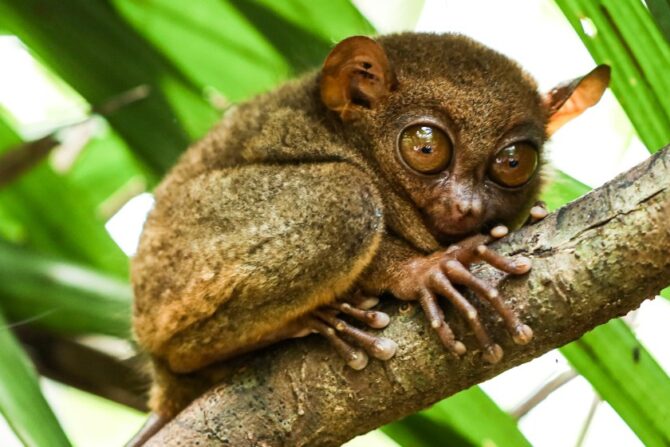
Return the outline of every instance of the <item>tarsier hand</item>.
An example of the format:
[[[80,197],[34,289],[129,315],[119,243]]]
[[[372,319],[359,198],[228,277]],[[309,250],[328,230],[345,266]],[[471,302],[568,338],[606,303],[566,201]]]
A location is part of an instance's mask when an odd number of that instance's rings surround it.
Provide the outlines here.
[[[397,283],[392,291],[397,298],[405,300],[418,300],[432,328],[436,331],[442,342],[450,351],[458,355],[464,354],[466,350],[465,346],[455,338],[454,333],[445,321],[444,313],[439,304],[438,296],[445,298],[466,320],[472,329],[483,350],[483,358],[490,363],[497,363],[502,357],[503,353],[501,347],[492,341],[480,320],[476,309],[453,285],[463,285],[491,304],[495,310],[502,318],[514,342],[518,344],[527,344],[532,339],[533,333],[529,327],[521,322],[516,314],[506,306],[496,288],[476,277],[469,270],[469,266],[475,262],[482,261],[502,271],[516,275],[527,273],[531,267],[530,260],[524,257],[510,258],[500,255],[488,248],[487,244],[496,239],[503,237],[509,232],[505,226],[497,226],[491,230],[490,235],[476,235],[451,246],[445,250],[423,257],[410,260],[403,266]],[[547,216],[547,210],[541,201],[531,208],[528,223],[533,223]]]
[[[456,339],[451,329],[445,321],[444,313],[439,304],[438,297],[443,297],[466,319],[484,351],[484,359],[491,363],[497,363],[502,357],[502,350],[498,344],[492,342],[480,320],[476,309],[453,285],[462,285],[472,290],[483,299],[489,302],[503,319],[508,330],[517,344],[526,344],[532,339],[532,330],[520,321],[514,313],[503,302],[497,289],[473,275],[468,269],[471,264],[478,261],[483,261],[502,271],[512,274],[519,275],[528,272],[531,267],[530,260],[522,257],[511,259],[500,255],[488,248],[486,244],[495,238],[504,236],[507,232],[506,227],[499,226],[492,229],[491,236],[476,235],[451,246],[445,250],[425,257],[413,259],[403,266],[401,278],[392,291],[397,298],[405,300],[418,300],[433,329],[437,332],[442,342],[449,350],[458,355],[464,354],[466,350],[465,345]]]

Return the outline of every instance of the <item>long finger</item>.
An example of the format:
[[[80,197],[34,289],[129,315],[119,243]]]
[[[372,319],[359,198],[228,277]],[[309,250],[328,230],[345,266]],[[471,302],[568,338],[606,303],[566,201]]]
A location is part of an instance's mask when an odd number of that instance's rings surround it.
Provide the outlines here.
[[[437,333],[444,346],[454,353],[460,356],[466,352],[466,349],[462,342],[456,340],[452,330],[444,320],[444,316],[434,295],[427,290],[424,290],[419,299],[420,304],[424,312],[428,319],[431,326]]]
[[[525,257],[510,258],[499,254],[485,245],[480,245],[476,248],[476,252],[479,258],[487,263],[500,270],[509,273],[518,275],[526,273],[531,269],[531,263],[529,259]]]
[[[484,298],[488,298],[496,296],[499,294],[496,288],[475,276],[465,267],[458,261],[454,260],[450,260],[442,264],[442,270],[449,280],[452,282],[463,285],[471,289],[476,293]]]
[[[348,303],[336,302],[338,303],[331,304],[331,307],[360,321],[375,329],[380,329],[385,327],[390,323],[390,318],[388,314],[379,311],[365,310],[355,307]]]
[[[346,362],[349,367],[356,370],[360,370],[367,366],[368,360],[368,356],[363,350],[355,349],[343,340],[337,335],[335,330],[316,318],[311,318],[308,322],[308,324],[326,338],[341,358]]]
[[[475,276],[458,262],[452,260],[444,264],[444,271],[448,279],[472,289],[475,293],[489,302],[503,319],[509,333],[517,344],[527,344],[532,338],[533,334],[531,329],[520,321],[514,312],[506,306],[499,294],[498,290]]]
[[[530,210],[529,214],[530,224],[535,223],[545,218],[548,214],[548,210],[545,202],[541,201],[537,201],[534,205]]]
[[[533,337],[533,332],[531,328],[525,324],[522,323],[514,311],[511,310],[503,301],[499,294],[495,296],[486,297],[498,314],[502,317],[507,329],[515,343],[520,345],[524,345],[530,342]]]
[[[456,290],[446,277],[442,275],[435,275],[431,277],[431,283],[436,293],[446,298],[454,307],[466,320],[472,329],[481,347],[486,350],[491,348],[493,344],[480,319],[477,311],[471,303]],[[491,363],[495,363],[498,359],[486,359],[489,360],[496,360]]]
[[[499,239],[505,236],[509,233],[509,228],[504,225],[497,225],[490,230],[490,234],[493,238],[498,239]]]
[[[353,306],[360,309],[366,310],[376,306],[379,302],[379,298],[375,296],[369,296],[358,292],[345,299],[345,300]]]
[[[367,333],[350,325],[344,321],[326,312],[317,311],[315,314],[330,326],[340,332],[348,336],[373,356],[381,360],[387,360],[395,355],[397,349],[397,345],[393,340],[383,337],[378,337]]]

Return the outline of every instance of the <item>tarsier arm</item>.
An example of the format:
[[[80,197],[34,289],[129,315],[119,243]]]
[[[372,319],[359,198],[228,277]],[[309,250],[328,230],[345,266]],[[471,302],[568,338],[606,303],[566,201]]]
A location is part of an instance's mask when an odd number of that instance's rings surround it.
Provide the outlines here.
[[[272,166],[255,165],[207,173],[180,186],[164,210],[159,202],[148,224],[135,264],[136,278],[136,320],[137,334],[143,344],[151,348],[152,354],[167,361],[171,370],[182,373],[194,371],[212,363],[255,348],[274,340],[296,319],[330,302],[349,289],[376,252],[383,231],[381,203],[373,186],[357,168],[345,163],[315,163],[298,165]],[[182,205],[200,202],[198,207]]]

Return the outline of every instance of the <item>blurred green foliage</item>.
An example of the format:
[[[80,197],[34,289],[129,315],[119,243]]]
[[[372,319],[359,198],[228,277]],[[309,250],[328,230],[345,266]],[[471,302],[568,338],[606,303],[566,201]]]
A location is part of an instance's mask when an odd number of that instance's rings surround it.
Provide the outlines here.
[[[670,61],[670,46],[651,15],[642,2],[629,0],[555,0],[598,64],[605,63],[613,66],[611,88],[630,119],[640,137],[650,151],[654,152],[667,144],[670,139],[670,77],[666,74]]]
[[[19,439],[27,446],[42,446],[65,447],[71,445],[39,389],[38,378],[33,366],[16,339],[4,317],[0,313],[0,412],[5,418]]]
[[[515,419],[499,408],[485,392],[475,386],[446,399],[419,413],[409,416],[398,422],[385,426],[381,430],[401,445],[410,447],[431,447],[445,445],[452,447],[479,446],[493,445],[522,447],[531,445],[517,428]]]
[[[85,263],[122,277],[127,277],[127,258],[104,229],[104,221],[97,218],[86,189],[79,189],[66,178],[56,173],[45,159],[28,172],[6,187],[0,189],[0,213],[9,216],[0,223],[0,234],[8,239],[31,247],[46,253],[60,255],[71,260]],[[18,135],[0,116],[0,154],[15,147],[22,142]]]

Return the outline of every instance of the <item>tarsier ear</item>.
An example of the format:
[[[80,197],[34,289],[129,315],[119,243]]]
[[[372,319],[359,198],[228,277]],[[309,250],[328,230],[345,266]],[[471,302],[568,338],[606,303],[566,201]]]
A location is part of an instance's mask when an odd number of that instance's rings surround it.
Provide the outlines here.
[[[339,113],[343,120],[349,120],[355,118],[356,114],[365,108],[374,108],[380,100],[389,94],[395,85],[396,81],[386,54],[383,49],[377,42],[370,38],[362,36],[353,36],[338,43],[325,60],[321,74],[320,87],[321,99],[327,107]]]
[[[588,108],[594,105],[599,101],[610,82],[610,67],[606,65],[600,65],[584,76],[564,83],[556,87],[546,94],[544,101],[549,113],[549,120],[547,126],[547,133],[550,137],[557,130],[566,123],[579,115]]]

